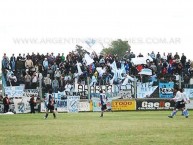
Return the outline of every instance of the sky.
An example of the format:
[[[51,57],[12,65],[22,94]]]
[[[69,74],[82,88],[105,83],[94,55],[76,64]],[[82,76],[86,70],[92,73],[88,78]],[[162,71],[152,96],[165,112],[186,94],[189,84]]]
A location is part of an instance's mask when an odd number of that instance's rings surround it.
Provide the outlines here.
[[[84,49],[91,51],[95,50],[98,54],[104,47],[108,47],[111,41],[118,39],[127,40],[131,46],[131,50],[138,55],[140,52],[145,55],[149,52],[160,52],[161,54],[170,52],[174,53],[178,52],[180,55],[184,52],[187,57],[193,60],[192,54],[190,52],[192,47],[193,29],[192,30],[193,22],[193,12],[191,0],[119,0],[26,0],[8,0],[4,1],[0,1],[0,53],[1,57],[5,53],[9,56],[14,53],[16,56],[20,53],[34,52],[45,53],[49,53],[53,52],[55,54],[63,52],[66,54],[70,51],[74,50],[76,45],[82,45]],[[90,46],[84,41],[94,42]]]

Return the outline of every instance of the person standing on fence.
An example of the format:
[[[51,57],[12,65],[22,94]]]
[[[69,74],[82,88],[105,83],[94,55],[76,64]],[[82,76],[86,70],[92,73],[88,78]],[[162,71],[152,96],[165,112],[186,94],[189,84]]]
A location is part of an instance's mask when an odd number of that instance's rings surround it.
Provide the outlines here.
[[[99,117],[103,117],[103,114],[104,112],[107,108],[106,103],[107,105],[107,96],[102,92],[104,91],[100,90],[100,95],[101,109],[101,116]]]
[[[175,102],[175,106],[173,112],[172,111],[171,115],[167,116],[170,118],[173,118],[176,114],[178,110],[178,109],[182,109],[184,105],[184,102],[182,94],[177,86],[174,90],[174,91],[176,94],[174,98],[172,100],[176,101]]]
[[[4,109],[4,113],[7,113],[9,110],[9,106],[10,102],[7,94],[6,95],[3,99]]]
[[[36,105],[35,98],[34,100],[34,95],[32,95],[29,102],[31,110],[31,113],[35,113],[35,109],[34,108]]]
[[[47,119],[49,111],[53,113],[54,118],[56,118],[56,116],[54,108],[55,101],[53,95],[52,96],[52,92],[53,91],[49,90],[48,98],[47,99],[47,103],[48,103],[46,107],[47,107],[46,111],[46,115],[45,115],[44,119]]]

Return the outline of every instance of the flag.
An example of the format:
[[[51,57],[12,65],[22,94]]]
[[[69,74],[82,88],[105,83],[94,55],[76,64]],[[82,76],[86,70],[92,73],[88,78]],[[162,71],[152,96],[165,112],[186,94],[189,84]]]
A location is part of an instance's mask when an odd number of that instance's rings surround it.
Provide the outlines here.
[[[83,73],[80,67],[80,63],[77,62],[77,66],[78,74],[81,75]]]
[[[89,39],[85,41],[88,46],[91,47],[95,44],[96,41],[93,39]]]
[[[141,72],[137,73],[139,74],[146,75],[152,75],[152,70],[150,69],[144,68],[146,69],[142,69]]]
[[[89,65],[93,63],[95,61],[86,53],[84,58],[87,66],[88,65]]]

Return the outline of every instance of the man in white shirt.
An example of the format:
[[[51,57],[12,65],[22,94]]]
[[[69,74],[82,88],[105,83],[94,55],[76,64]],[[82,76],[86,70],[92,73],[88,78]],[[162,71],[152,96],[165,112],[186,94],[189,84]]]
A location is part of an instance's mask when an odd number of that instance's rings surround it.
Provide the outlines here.
[[[165,60],[167,60],[167,57],[165,53],[163,53],[162,59]]]
[[[190,99],[189,98],[185,93],[183,88],[181,94],[182,95],[184,103],[182,111],[182,115],[186,117],[187,119],[189,115],[187,108],[186,109],[186,104],[189,104],[190,103]]]
[[[182,104],[184,103],[182,95],[179,89],[180,88],[175,88],[174,91],[176,94],[174,98],[171,99],[175,101],[175,106],[173,111],[170,116],[167,117],[172,118],[174,117],[172,116],[175,116],[177,112],[178,109],[182,109]]]

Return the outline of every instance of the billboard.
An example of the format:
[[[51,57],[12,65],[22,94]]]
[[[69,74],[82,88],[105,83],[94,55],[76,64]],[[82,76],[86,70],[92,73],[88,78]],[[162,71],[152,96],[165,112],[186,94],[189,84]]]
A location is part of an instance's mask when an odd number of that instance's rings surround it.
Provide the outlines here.
[[[169,99],[138,99],[136,100],[137,104],[137,110],[169,110],[174,109],[175,103],[174,101],[170,101]]]
[[[113,100],[112,103],[112,111],[123,111],[136,110],[136,101],[134,100]]]

